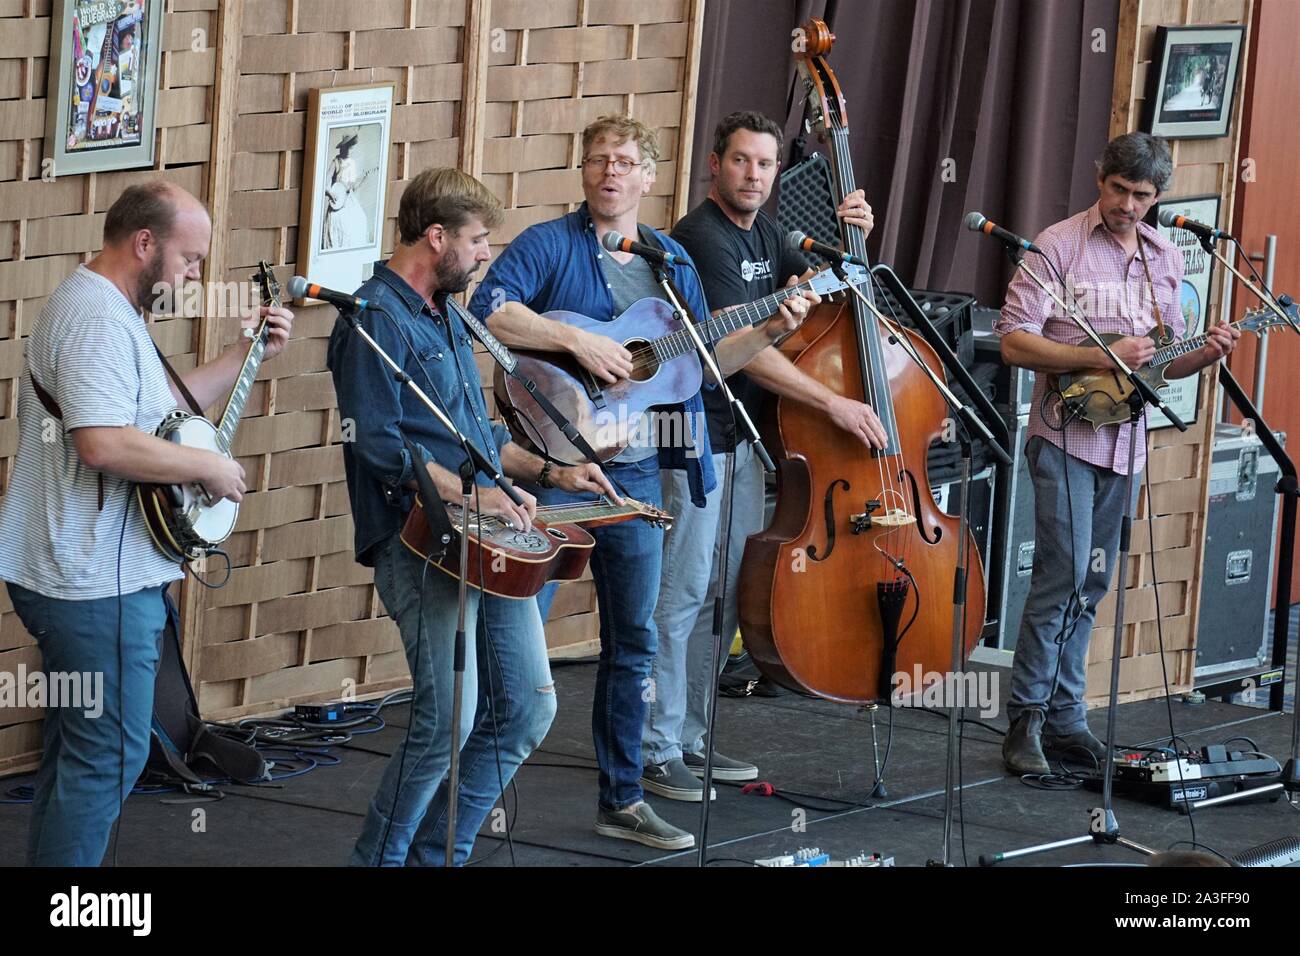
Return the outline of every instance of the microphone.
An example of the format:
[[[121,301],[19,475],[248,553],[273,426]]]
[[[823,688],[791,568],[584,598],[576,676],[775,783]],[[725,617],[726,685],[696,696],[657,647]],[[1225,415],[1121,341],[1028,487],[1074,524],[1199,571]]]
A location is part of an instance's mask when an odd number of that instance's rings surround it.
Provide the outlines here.
[[[999,226],[975,210],[965,216],[963,222],[967,229],[990,235],[1011,246],[1042,255],[1042,250],[1031,242]]]
[[[341,310],[348,311],[359,311],[368,308],[368,300],[344,293],[335,291],[310,282],[303,277],[294,275],[289,281],[287,287],[291,296],[295,298],[314,298],[328,303]]]
[[[823,258],[833,261],[856,265],[866,268],[871,268],[868,264],[858,257],[816,240],[798,230],[791,230],[786,237],[787,246],[792,250],[813,253]]]
[[[663,265],[676,265],[679,261],[679,257],[671,253],[626,237],[614,231],[607,231],[602,238],[601,243],[605,249],[612,252],[619,251],[637,255],[656,263]]]
[[[1226,232],[1213,227],[1177,214],[1171,209],[1163,209],[1157,217],[1160,224],[1168,228],[1181,228],[1192,232],[1203,239],[1222,239],[1233,240],[1232,236]]]

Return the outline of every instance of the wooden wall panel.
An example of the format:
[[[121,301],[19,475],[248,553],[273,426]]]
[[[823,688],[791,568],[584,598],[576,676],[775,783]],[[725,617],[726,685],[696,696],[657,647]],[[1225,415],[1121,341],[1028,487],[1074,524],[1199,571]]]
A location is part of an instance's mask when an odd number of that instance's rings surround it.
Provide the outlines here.
[[[8,487],[18,435],[14,413],[23,363],[22,345],[49,293],[81,262],[88,261],[101,246],[104,211],[130,184],[157,178],[173,180],[201,198],[206,196],[209,154],[212,140],[216,51],[210,47],[217,34],[216,1],[168,0],[164,18],[155,165],[150,169],[84,174],[42,179],[51,6],[49,2],[10,3],[0,10],[0,496]],[[40,744],[39,712],[0,712],[0,772],[32,764]],[[193,367],[200,349],[199,322],[195,317],[152,317],[150,332],[179,370]],[[6,590],[0,587],[0,657],[19,648],[32,657],[27,666],[37,667],[40,656],[11,609]],[[208,45],[194,50],[195,37],[206,37]]]
[[[1120,669],[1120,700],[1127,701],[1164,695],[1166,678],[1172,692],[1186,692],[1192,685],[1205,528],[1217,366],[1202,371],[1201,400],[1196,423],[1182,434],[1171,428],[1151,433],[1149,466],[1156,531],[1154,559],[1148,530],[1145,490],[1140,497],[1126,595]],[[1251,16],[1249,0],[1123,0],[1119,19],[1111,137],[1140,128],[1146,74],[1151,62],[1157,25],[1224,23],[1245,24],[1249,35]],[[1230,136],[1209,140],[1170,141],[1176,170],[1169,198],[1217,193],[1222,197],[1223,222],[1231,222],[1241,127],[1243,79],[1251,67],[1246,44],[1243,51]],[[1088,702],[1094,705],[1105,703],[1109,692],[1116,582],[1109,595],[1100,603],[1088,657]],[[1205,315],[1217,316],[1222,293],[1222,280],[1218,276]],[[1156,610],[1162,620],[1165,641],[1162,670]]]
[[[282,282],[294,273],[308,91],[314,87],[393,81],[396,102],[385,254],[392,250],[395,212],[406,182],[428,165],[459,165],[500,187],[508,218],[494,238],[504,244],[529,225],[567,212],[582,200],[577,178],[578,132],[599,114],[627,110],[658,130],[664,151],[659,180],[644,204],[644,220],[664,228],[685,209],[679,173],[688,167],[695,100],[685,91],[697,67],[703,0],[368,0],[167,0],[156,168],[40,181],[50,14],[49,0],[0,1],[0,494],[7,482],[17,433],[12,415],[25,335],[48,293],[72,268],[98,250],[105,208],[131,183],[164,175],[209,202],[215,230],[205,280],[245,283],[260,258],[271,262]],[[205,717],[217,720],[273,711],[296,702],[384,692],[410,682],[397,634],[375,594],[370,572],[355,563],[334,392],[324,359],[333,310],[320,306],[298,309],[294,340],[259,375],[234,447],[251,487],[228,547],[234,571],[227,587],[211,592],[187,582],[179,591],[183,650]],[[234,320],[207,314],[153,320],[158,343],[181,369],[212,358],[238,338]],[[560,591],[547,642],[557,656],[591,653],[597,643],[594,592],[589,577]],[[40,740],[37,714],[0,718],[0,770],[32,763]],[[36,653],[0,588],[0,657]],[[219,578],[225,569],[211,560],[206,573]]]

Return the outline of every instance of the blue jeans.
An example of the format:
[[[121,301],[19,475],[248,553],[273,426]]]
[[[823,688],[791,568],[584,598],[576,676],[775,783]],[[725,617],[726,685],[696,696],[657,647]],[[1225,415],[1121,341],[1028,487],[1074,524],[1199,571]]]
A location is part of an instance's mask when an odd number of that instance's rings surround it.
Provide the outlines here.
[[[159,640],[168,620],[163,586],[148,588],[121,596],[120,650],[118,597],[79,601],[49,598],[11,583],[7,586],[15,610],[41,651],[45,674],[93,674],[102,679],[101,713],[76,706],[46,707],[43,729],[43,754],[35,782],[27,854],[28,866],[98,866],[103,859],[111,829],[125,799],[145,766],[148,754]]]
[[[641,750],[642,729],[653,686],[650,673],[657,647],[657,633],[653,616],[659,590],[663,540],[662,531],[638,519],[592,530],[596,545],[590,562],[596,590],[600,619],[600,651],[593,703],[592,728],[599,773],[599,803],[607,809],[622,809],[643,800]],[[612,465],[605,468],[618,490],[655,507],[662,502],[657,458],[651,457],[640,462]],[[574,495],[555,489],[532,489],[543,504],[592,499],[590,494]],[[544,620],[554,595],[554,585],[548,585],[537,599]]]
[[[721,534],[725,496],[726,454],[714,454],[712,463],[719,480],[704,509],[692,508],[685,471],[662,471],[663,508],[677,517],[673,527],[664,537],[660,594],[654,615],[660,642],[652,670],[654,693],[648,708],[643,743],[643,763],[660,765],[688,753],[703,753],[712,693],[716,692],[717,676],[709,673],[713,649],[713,604],[720,584]],[[726,591],[721,628],[723,644],[718,662],[719,670],[724,666],[737,625],[739,571],[747,538],[762,529],[764,516],[764,475],[750,443],[741,441],[735,453],[732,512],[725,572]]]
[[[1044,732],[1065,735],[1087,729],[1085,703],[1087,653],[1098,604],[1107,594],[1117,556],[1121,520],[1125,512],[1124,477],[1066,454],[1061,449],[1035,435],[1025,447],[1035,495],[1035,545],[1032,575],[1013,661],[1007,716],[1013,723],[1025,710],[1036,709],[1045,713]],[[1072,635],[1061,646],[1056,643],[1076,592],[1084,602]],[[1140,486],[1140,475],[1134,478],[1134,491]]]
[[[393,536],[376,551],[375,580],[381,599],[398,626],[414,682],[409,734],[390,758],[351,857],[351,865],[442,865],[445,860],[454,640],[457,620],[457,580],[439,568],[426,565]],[[520,765],[543,739],[556,713],[556,700],[536,601],[499,598],[470,588],[467,592],[467,641],[475,629],[475,652],[467,652],[461,705],[460,772],[454,859],[458,865],[467,861],[480,826]]]

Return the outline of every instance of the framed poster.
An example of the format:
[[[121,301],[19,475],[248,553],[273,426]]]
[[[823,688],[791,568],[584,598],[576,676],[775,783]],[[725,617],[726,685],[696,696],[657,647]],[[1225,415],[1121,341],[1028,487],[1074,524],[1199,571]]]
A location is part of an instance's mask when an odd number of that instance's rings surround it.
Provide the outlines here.
[[[50,45],[46,143],[54,176],[147,166],[154,162],[157,94],[161,64],[161,25],[164,13],[162,0],[57,0],[52,18],[53,32]]]
[[[1148,68],[1143,129],[1154,135],[1170,139],[1223,137],[1228,134],[1245,27],[1240,25],[1158,27],[1151,63]]]
[[[1183,254],[1184,274],[1181,286],[1180,307],[1186,327],[1184,338],[1202,334],[1214,320],[1207,320],[1214,260],[1201,246],[1197,236],[1185,229],[1158,225],[1154,227]],[[1162,394],[1170,408],[1189,425],[1196,421],[1199,404],[1201,375],[1197,373],[1180,379],[1172,379]],[[1166,209],[1190,219],[1217,227],[1220,203],[1219,195],[1162,200],[1153,207],[1152,216],[1158,216]],[[1150,409],[1147,426],[1151,429],[1172,427],[1172,422],[1158,409]]]
[[[312,282],[342,291],[354,291],[372,274],[374,262],[382,257],[395,84],[381,83],[346,87],[312,89],[309,93],[307,135],[299,227],[298,270]]]

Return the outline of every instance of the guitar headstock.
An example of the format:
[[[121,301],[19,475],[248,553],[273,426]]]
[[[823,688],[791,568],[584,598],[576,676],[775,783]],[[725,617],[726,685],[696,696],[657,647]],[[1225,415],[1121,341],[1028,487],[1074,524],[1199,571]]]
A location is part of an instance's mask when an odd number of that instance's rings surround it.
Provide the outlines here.
[[[675,520],[674,516],[656,507],[623,495],[623,501],[625,505],[634,509],[641,518],[653,526],[667,530],[671,528]]]

